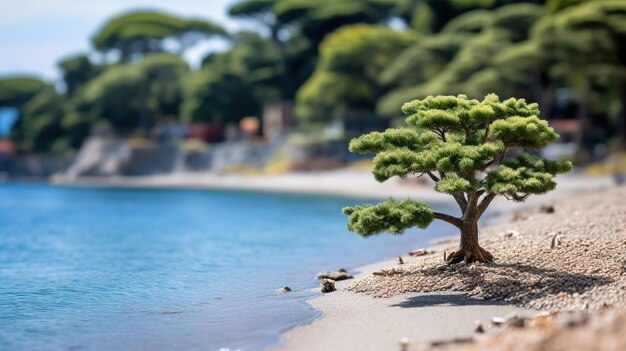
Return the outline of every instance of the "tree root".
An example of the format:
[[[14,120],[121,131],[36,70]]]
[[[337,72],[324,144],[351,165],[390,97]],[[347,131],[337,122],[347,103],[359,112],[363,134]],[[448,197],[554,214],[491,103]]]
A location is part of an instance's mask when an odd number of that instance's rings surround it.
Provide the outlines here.
[[[493,256],[491,253],[479,246],[473,250],[460,249],[452,252],[444,259],[448,265],[456,264],[465,261],[466,263],[481,262],[486,263],[493,262]]]

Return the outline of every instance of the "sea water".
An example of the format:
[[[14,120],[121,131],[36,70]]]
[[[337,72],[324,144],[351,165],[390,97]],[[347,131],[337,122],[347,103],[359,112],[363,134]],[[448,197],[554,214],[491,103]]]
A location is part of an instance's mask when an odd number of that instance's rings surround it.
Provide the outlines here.
[[[115,189],[58,187],[45,185],[0,184],[0,349],[13,351],[48,350],[217,350],[221,348],[249,350],[267,349],[281,342],[281,331],[312,321],[322,316],[305,301],[318,294],[312,290],[318,283],[314,278],[318,271],[344,267],[349,268],[402,254],[425,244],[431,239],[450,232],[451,228],[435,222],[425,231],[408,231],[402,236],[382,235],[365,239],[347,230],[341,207],[365,201],[340,197],[240,191]],[[289,294],[276,291],[286,285],[293,289]]]

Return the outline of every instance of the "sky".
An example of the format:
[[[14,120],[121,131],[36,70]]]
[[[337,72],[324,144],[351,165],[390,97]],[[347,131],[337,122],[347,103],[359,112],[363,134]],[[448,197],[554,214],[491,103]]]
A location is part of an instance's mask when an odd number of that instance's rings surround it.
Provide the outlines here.
[[[90,37],[111,17],[130,10],[160,10],[181,16],[202,18],[214,21],[232,31],[243,26],[241,22],[228,18],[226,13],[228,6],[236,0],[0,0],[0,76],[19,74],[35,75],[48,80],[58,80],[61,74],[55,64],[62,58],[90,50]],[[221,50],[225,48],[225,42],[214,41],[201,44],[189,51],[185,56],[192,66],[196,66],[209,51]]]

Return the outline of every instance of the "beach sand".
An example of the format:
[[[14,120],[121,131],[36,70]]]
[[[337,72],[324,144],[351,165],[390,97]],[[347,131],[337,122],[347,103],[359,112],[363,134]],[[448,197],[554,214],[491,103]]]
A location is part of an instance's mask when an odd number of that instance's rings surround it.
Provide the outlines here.
[[[496,265],[460,265],[449,267],[443,264],[442,250],[455,250],[456,240],[441,243],[434,254],[418,258],[408,258],[404,254],[405,264],[399,265],[393,260],[366,267],[356,281],[338,282],[339,291],[313,299],[310,303],[326,315],[312,324],[286,331],[284,344],[278,350],[398,350],[400,338],[408,338],[411,344],[409,350],[432,349],[431,342],[476,336],[474,323],[479,320],[488,333],[502,330],[488,327],[491,317],[505,317],[513,313],[522,316],[536,315],[539,310],[552,312],[583,311],[604,328],[599,332],[606,338],[611,336],[611,331],[621,331],[618,325],[624,316],[597,318],[591,313],[597,310],[618,310],[626,306],[626,187],[601,190],[572,192],[562,190],[556,197],[543,198],[554,204],[555,213],[545,213],[525,206],[526,213],[515,216],[514,221],[506,221],[481,231],[481,244],[498,257]],[[497,334],[505,348],[497,347],[494,341],[481,335],[478,343],[442,345],[443,350],[457,350],[462,346],[470,350],[493,349],[542,349],[546,344],[557,350],[564,342],[550,344],[552,338],[559,339],[572,333],[568,323],[566,327],[552,327],[528,329],[529,336],[519,331]],[[579,347],[569,341],[569,349],[586,350],[590,344],[581,342]],[[371,272],[392,268],[393,274],[373,276]],[[558,235],[559,244],[551,248],[553,238]],[[621,345],[618,339],[613,345]],[[621,350],[610,347],[604,349]]]
[[[470,337],[474,335],[475,323],[480,320],[488,334],[496,331],[488,325],[493,316],[504,317],[513,313],[527,316],[534,315],[535,311],[496,301],[488,301],[470,298],[458,293],[444,292],[427,294],[419,293],[400,294],[383,299],[344,290],[352,282],[348,280],[336,282],[338,291],[312,299],[309,303],[324,313],[323,317],[314,323],[287,331],[284,335],[285,341],[277,350],[301,350],[305,351],[330,350],[398,350],[400,340],[406,338],[411,345],[424,347],[430,342]],[[368,276],[374,271],[395,265],[395,261],[386,261],[360,268],[359,277]]]

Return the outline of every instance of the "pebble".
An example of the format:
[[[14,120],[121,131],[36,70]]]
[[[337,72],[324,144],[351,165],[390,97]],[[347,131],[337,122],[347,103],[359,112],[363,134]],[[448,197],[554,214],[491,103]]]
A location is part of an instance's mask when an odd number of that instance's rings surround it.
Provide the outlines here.
[[[503,318],[499,317],[492,317],[491,322],[492,325],[498,327],[504,325],[506,322],[507,321]]]
[[[320,285],[321,285],[321,289],[320,289],[322,293],[327,293],[331,292],[336,291],[335,285],[335,281],[334,281],[330,279],[323,279]]]
[[[544,213],[551,214],[555,212],[554,206],[552,205],[542,205],[540,208],[539,212],[542,213]]]
[[[561,243],[560,235],[559,235],[555,233],[552,236],[550,249],[554,249],[560,245]]]
[[[485,331],[482,324],[479,320],[476,320],[475,323],[475,329],[474,329],[476,333],[484,333]]]
[[[400,351],[408,351],[409,349],[409,339],[405,337],[401,337],[399,343],[400,347]]]
[[[506,325],[509,327],[517,328],[521,328],[525,326],[526,324],[526,318],[514,314],[506,318]]]
[[[514,230],[508,230],[504,235],[505,238],[510,238],[519,239],[521,238],[521,234],[518,231]]]
[[[325,271],[327,272],[319,272],[316,277],[316,279],[320,280],[321,279],[330,279],[335,281],[339,281],[349,279],[353,279],[353,276],[344,271],[339,271],[335,272],[329,271]]]

